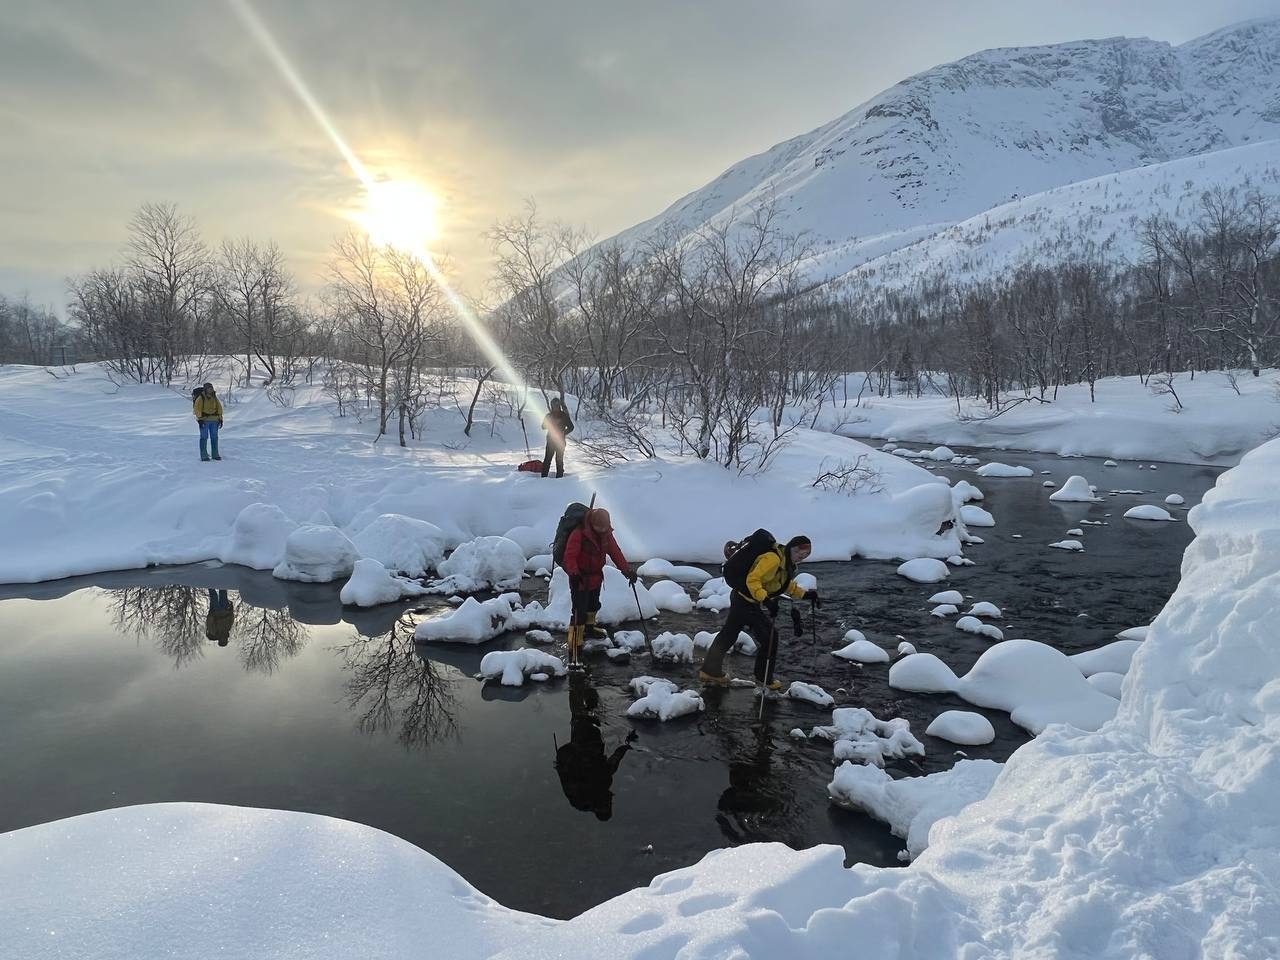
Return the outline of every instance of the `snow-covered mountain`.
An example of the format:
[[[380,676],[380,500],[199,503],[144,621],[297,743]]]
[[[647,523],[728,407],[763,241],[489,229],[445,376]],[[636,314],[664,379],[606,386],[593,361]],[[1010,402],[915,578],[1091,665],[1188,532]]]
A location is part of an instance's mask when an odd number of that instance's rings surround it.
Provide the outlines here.
[[[658,215],[615,237],[629,247],[668,232],[682,234],[774,202],[780,226],[790,232],[806,231],[816,250],[807,274],[816,282],[839,277],[860,264],[926,238],[995,207],[1067,185],[1141,167],[1265,141],[1280,145],[1280,16],[1238,24],[1178,46],[1146,39],[1117,38],[985,51],[910,77],[828,124],[739,163]]]

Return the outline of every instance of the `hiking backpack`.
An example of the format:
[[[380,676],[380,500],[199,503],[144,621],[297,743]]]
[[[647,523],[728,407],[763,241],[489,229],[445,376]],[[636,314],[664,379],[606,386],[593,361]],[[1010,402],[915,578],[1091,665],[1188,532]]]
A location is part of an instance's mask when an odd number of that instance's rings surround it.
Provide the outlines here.
[[[570,534],[583,523],[589,510],[588,506],[579,502],[573,502],[568,505],[558,523],[553,544],[553,559],[556,565],[563,566],[565,551]]]
[[[193,388],[191,397],[193,404],[194,404],[201,394],[203,390],[203,386],[199,387]]]
[[[732,590],[746,593],[747,588],[746,581],[747,576],[755,562],[764,554],[776,548],[778,542],[769,531],[762,528],[757,530],[739,543],[722,565],[722,572],[726,582]]]

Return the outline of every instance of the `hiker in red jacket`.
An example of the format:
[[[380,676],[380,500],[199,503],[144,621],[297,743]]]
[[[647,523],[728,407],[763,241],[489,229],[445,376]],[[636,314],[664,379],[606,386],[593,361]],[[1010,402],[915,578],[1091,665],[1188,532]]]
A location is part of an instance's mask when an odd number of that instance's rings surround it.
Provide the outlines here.
[[[637,578],[613,536],[611,519],[607,510],[596,508],[588,511],[581,525],[570,534],[565,546],[563,567],[569,579],[572,604],[572,613],[569,632],[569,647],[572,660],[576,662],[578,651],[586,637],[602,638],[608,635],[596,622],[601,603],[600,597],[604,579],[604,567],[608,557],[632,584]]]

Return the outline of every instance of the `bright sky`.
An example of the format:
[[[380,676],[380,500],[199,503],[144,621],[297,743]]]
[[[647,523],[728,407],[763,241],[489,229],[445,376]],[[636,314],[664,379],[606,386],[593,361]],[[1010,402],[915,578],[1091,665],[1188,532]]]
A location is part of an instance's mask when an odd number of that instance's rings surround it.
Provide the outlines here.
[[[432,248],[448,254],[462,288],[483,293],[489,272],[488,226],[534,197],[544,212],[604,237],[648,217],[742,158],[832,119],[908,75],[985,48],[1121,35],[1145,36],[1177,43],[1240,20],[1280,13],[1280,0],[917,0],[912,4],[823,0],[595,0],[256,0],[254,7],[343,136],[373,175],[416,179],[433,194],[439,233]],[[332,145],[224,0],[0,0],[0,292],[62,307],[65,276],[115,260],[132,210],[145,201],[172,201],[197,218],[208,241],[243,235],[278,240],[305,288],[318,284],[328,247],[362,192]]]

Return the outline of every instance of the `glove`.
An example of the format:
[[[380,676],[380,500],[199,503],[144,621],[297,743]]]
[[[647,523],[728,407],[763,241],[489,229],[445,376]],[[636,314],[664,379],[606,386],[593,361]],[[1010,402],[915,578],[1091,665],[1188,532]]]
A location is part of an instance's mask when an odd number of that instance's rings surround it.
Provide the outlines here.
[[[218,421],[218,425],[220,429],[223,427],[223,420],[219,419]]]
[[[799,610],[793,605],[790,611],[795,636],[799,637],[803,636],[804,630],[804,625],[802,617]]]
[[[822,609],[822,603],[817,590],[816,589],[812,589],[805,592],[804,599],[808,600],[818,609]]]

